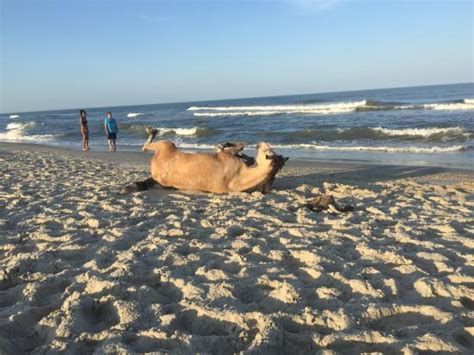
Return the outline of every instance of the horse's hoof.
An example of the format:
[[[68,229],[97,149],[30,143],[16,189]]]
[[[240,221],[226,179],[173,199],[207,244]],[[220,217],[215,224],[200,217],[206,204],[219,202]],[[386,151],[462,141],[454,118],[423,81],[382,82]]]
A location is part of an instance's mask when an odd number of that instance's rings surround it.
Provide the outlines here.
[[[153,136],[157,134],[158,132],[158,130],[157,129],[152,127],[153,126],[149,126],[145,127],[146,132],[150,135],[154,135]]]

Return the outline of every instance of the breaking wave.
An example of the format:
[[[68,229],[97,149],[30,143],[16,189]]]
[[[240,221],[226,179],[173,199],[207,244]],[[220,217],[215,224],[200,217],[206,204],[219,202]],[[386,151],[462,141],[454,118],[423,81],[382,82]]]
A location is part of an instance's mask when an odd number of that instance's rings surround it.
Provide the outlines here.
[[[272,144],[271,146],[275,149],[292,150],[305,150],[328,151],[364,152],[397,153],[429,154],[442,153],[454,153],[468,150],[468,147],[459,145],[457,146],[444,147],[436,146],[428,147],[406,146],[393,147],[385,146],[334,146],[314,144]],[[193,143],[177,142],[178,147],[186,149],[200,149],[213,150],[215,145]],[[250,143],[246,149],[253,150],[256,145]]]
[[[29,121],[31,122],[12,122],[7,124],[6,129],[9,130],[23,130],[35,127],[38,124],[34,121]]]
[[[465,130],[461,127],[436,128],[413,128],[397,129],[393,129],[378,127],[373,128],[369,128],[375,131],[382,132],[389,136],[415,136],[428,137],[433,135],[437,135],[441,134],[450,133],[464,134]]]
[[[414,128],[402,128],[396,129],[380,127],[353,127],[351,128],[334,128],[330,129],[324,128],[318,128],[290,131],[261,131],[257,133],[271,140],[273,136],[285,143],[292,143],[296,141],[306,141],[308,140],[321,142],[342,141],[367,140],[373,140],[377,141],[391,139],[410,141],[438,141],[442,142],[453,141],[464,141],[474,136],[474,132],[469,131],[461,127],[452,127],[440,128],[436,127]]]
[[[33,121],[28,122],[12,122],[6,125],[6,132],[0,132],[0,140],[5,141],[27,141],[42,142],[46,142],[54,140],[54,135],[48,134],[38,135],[40,134],[30,135],[26,132],[37,125],[37,123]]]
[[[21,117],[19,116],[21,115],[14,114],[12,115],[11,116],[10,114],[9,119],[13,119]]]
[[[209,117],[224,116],[256,116],[282,114],[319,114],[323,115],[328,114],[352,112],[358,107],[365,104],[367,102],[365,101],[344,102],[321,104],[308,104],[286,105],[274,105],[252,106],[223,106],[219,107],[203,106],[193,106],[188,108],[189,111],[208,111],[206,112],[194,112],[194,116],[205,116]]]
[[[159,130],[159,134],[161,135],[170,134],[168,133],[174,134],[180,136],[195,136],[200,134],[198,133],[203,133],[207,131],[207,129],[198,127],[194,127],[190,128],[156,128]]]
[[[199,117],[209,117],[240,116],[268,116],[273,115],[280,114],[283,112],[275,111],[244,111],[240,112],[197,112],[193,113],[194,116]],[[292,113],[290,112],[284,112],[287,113]]]
[[[133,118],[139,116],[144,115],[144,113],[136,113],[130,112],[132,113],[128,113],[127,116],[129,118]]]
[[[161,127],[155,127],[158,131],[159,136],[171,135],[182,136],[192,136],[199,137],[208,135],[212,134],[213,130],[208,128],[197,127],[183,128],[177,127],[179,128]],[[138,135],[142,136],[146,133],[143,125],[132,125],[123,123],[119,125],[119,128],[126,131],[130,131]]]
[[[450,153],[466,151],[469,148],[465,146],[458,146],[442,147],[436,146],[428,147],[406,146],[393,147],[383,146],[333,146],[314,144],[297,144],[293,145],[289,144],[290,145],[272,145],[273,148],[282,149],[309,149],[323,151],[364,151],[371,152],[394,153],[420,153],[424,154],[439,153]]]
[[[281,114],[325,115],[355,112],[361,112],[385,110],[425,109],[440,110],[474,110],[474,99],[468,98],[453,102],[445,102],[425,104],[413,104],[398,102],[386,102],[382,101],[366,100],[346,102],[340,102],[320,104],[299,104],[277,105],[243,106],[191,106],[187,110],[192,111],[194,116],[201,117],[248,116],[265,116]]]
[[[464,99],[459,102],[443,103],[439,103],[427,104],[423,105],[423,108],[435,110],[474,110],[474,99]]]
[[[213,145],[206,144],[192,143],[176,142],[176,145],[181,148],[188,149],[204,149],[208,150],[211,149],[213,150],[215,146]]]

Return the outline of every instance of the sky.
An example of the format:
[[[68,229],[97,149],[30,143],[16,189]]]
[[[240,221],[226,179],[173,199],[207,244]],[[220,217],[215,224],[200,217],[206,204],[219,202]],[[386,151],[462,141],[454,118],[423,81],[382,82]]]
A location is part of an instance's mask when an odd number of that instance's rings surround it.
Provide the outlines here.
[[[473,57],[473,2],[469,0],[401,0],[387,1],[365,0],[162,0],[0,0],[1,45],[0,50],[0,112],[7,113],[58,109],[100,107],[295,94],[452,83],[473,82]]]

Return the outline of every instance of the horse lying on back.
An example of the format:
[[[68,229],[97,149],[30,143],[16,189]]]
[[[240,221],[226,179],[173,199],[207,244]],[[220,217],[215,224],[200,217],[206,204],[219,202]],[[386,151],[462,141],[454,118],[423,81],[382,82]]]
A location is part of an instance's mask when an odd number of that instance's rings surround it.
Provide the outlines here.
[[[151,160],[151,178],[127,187],[126,192],[146,190],[157,183],[166,188],[219,193],[228,192],[248,192],[259,191],[267,194],[271,189],[276,174],[281,170],[288,158],[275,154],[271,147],[266,143],[258,143],[257,148],[257,154],[255,159],[241,153],[244,147],[243,143],[226,143],[216,146],[216,153],[188,153],[178,150],[174,143],[167,140],[152,142],[158,131],[150,127],[146,129],[149,136],[142,149],[144,151],[153,151],[154,155]]]

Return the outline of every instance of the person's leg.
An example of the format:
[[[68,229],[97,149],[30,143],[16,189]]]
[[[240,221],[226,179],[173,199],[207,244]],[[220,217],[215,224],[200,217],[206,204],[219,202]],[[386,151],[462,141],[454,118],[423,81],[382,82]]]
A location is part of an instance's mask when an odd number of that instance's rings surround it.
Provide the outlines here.
[[[116,150],[116,139],[114,139],[112,141],[113,149],[114,153]]]
[[[109,151],[112,151],[112,140],[110,139],[108,139]]]
[[[89,149],[89,135],[87,134],[84,138],[84,147],[87,152]]]

